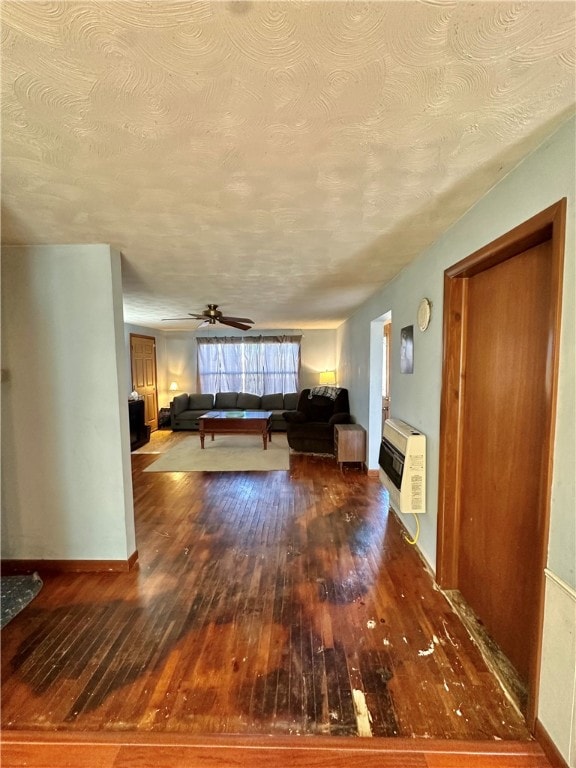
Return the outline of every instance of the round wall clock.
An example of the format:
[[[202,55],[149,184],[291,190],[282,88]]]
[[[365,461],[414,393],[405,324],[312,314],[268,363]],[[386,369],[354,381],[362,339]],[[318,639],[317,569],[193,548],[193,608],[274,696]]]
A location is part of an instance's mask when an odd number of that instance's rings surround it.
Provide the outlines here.
[[[420,331],[424,332],[428,327],[430,322],[431,314],[431,303],[428,298],[423,298],[420,302],[417,313],[417,323]]]

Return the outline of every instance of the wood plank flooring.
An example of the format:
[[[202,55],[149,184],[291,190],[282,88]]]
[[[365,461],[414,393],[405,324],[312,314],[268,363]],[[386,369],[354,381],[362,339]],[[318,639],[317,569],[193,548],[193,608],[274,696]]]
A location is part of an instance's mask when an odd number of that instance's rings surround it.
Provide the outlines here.
[[[80,751],[84,732],[116,734],[170,734],[170,738],[229,736],[322,737],[316,748],[330,737],[395,737],[399,745],[403,739],[486,741],[494,754],[506,741],[524,761],[501,764],[547,766],[520,717],[486,667],[479,652],[416,553],[404,539],[397,519],[387,512],[386,494],[378,482],[355,468],[340,469],[333,459],[292,454],[290,471],[231,473],[143,473],[156,455],[135,452],[133,462],[139,568],[131,573],[42,575],[45,585],[37,599],[2,631],[2,728],[16,743],[22,731],[76,733]],[[149,449],[164,450],[182,437],[176,433],[156,432]],[[483,762],[451,763],[445,765],[489,765]],[[433,761],[394,765],[441,765]],[[102,766],[122,766],[103,757]]]
[[[551,768],[536,742],[484,742],[390,739],[351,739],[326,737],[319,739],[252,737],[221,737],[207,736],[197,739],[176,734],[155,734],[98,732],[89,734],[67,733],[19,733],[9,732],[2,749],[2,766],[13,768],[148,768],[193,768],[206,765],[212,768],[253,768],[260,765],[272,765],[276,768]]]

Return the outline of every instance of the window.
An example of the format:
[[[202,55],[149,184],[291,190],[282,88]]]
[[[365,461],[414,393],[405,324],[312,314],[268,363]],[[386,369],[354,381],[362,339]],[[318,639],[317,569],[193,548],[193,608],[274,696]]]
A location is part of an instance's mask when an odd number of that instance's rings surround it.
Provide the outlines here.
[[[199,388],[201,393],[234,392],[244,392],[260,395],[277,393],[298,392],[300,358],[300,336],[247,336],[245,337],[197,337],[198,349],[198,366]]]

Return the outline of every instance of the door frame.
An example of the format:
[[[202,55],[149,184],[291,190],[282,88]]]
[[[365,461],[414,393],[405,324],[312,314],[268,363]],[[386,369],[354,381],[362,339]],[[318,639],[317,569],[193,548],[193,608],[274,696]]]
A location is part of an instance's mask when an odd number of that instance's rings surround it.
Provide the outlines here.
[[[545,578],[549,530],[552,472],[559,359],[563,264],[565,241],[566,197],[444,271],[443,364],[441,398],[436,582],[444,589],[458,589],[458,561],[460,545],[460,492],[464,422],[466,335],[469,278],[544,242],[551,241],[551,299],[549,316],[542,319],[550,328],[550,341],[546,374],[545,436],[539,484],[543,514],[538,561],[534,564],[539,574],[536,633],[532,640],[535,650],[530,664],[527,721],[530,728],[534,729],[537,711],[537,697],[542,643]]]
[[[131,387],[131,391],[135,388],[133,372],[134,368],[132,343],[133,339],[139,338],[153,341],[154,356],[154,360],[153,360],[155,388],[154,396],[155,402],[156,424],[158,417],[158,381],[157,364],[156,341],[156,337],[148,335],[136,333],[129,333],[130,338],[129,342],[130,350],[130,367]]]
[[[392,321],[392,311],[390,309],[373,319],[370,324],[369,361],[369,403],[367,441],[366,465],[368,476],[379,477],[378,457],[382,436],[382,385],[383,363],[383,341],[384,324]]]

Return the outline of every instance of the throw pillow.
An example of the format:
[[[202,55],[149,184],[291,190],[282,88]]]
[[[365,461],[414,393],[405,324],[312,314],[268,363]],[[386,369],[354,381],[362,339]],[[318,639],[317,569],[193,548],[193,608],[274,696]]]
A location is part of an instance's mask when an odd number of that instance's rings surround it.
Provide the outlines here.
[[[260,396],[248,393],[242,392],[238,394],[237,403],[237,407],[241,409],[251,410],[255,410],[260,409],[261,405],[261,400]]]
[[[261,401],[261,409],[269,411],[277,410],[281,410],[285,407],[284,404],[284,397],[282,393],[271,394],[263,395]]]
[[[216,393],[214,406],[216,410],[233,409],[237,408],[237,402],[238,392],[220,392]]]

